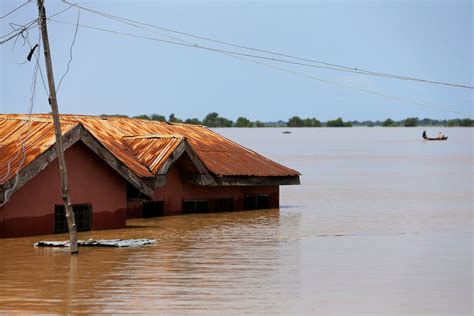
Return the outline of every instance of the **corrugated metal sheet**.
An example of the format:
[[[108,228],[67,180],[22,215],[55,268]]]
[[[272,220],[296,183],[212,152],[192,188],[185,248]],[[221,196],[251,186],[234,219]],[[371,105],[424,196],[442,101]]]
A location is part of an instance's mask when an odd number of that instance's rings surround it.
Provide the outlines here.
[[[32,120],[32,121],[12,119],[4,119],[2,114],[0,121],[0,185],[11,179],[15,176],[17,170],[26,166],[32,162],[50,147],[55,144],[54,127],[52,123]],[[76,125],[72,124],[63,124],[61,127],[63,134],[71,130]]]
[[[63,133],[80,123],[101,143],[114,155],[140,177],[152,177],[184,137],[211,173],[220,176],[298,176],[298,172],[277,163],[218,134],[203,126],[171,123],[114,117],[104,118],[100,117],[76,115],[61,115]],[[0,115],[0,141],[1,151],[0,164],[1,178],[5,173],[6,165],[17,152],[17,144],[27,129],[26,125],[27,115]],[[30,162],[47,149],[45,146],[54,142],[54,131],[50,115],[42,114],[32,116],[30,134],[27,141],[29,148],[26,162]]]
[[[152,177],[153,174],[148,167],[140,162],[124,140],[122,131],[112,126],[105,120],[93,118],[86,119],[84,118],[78,118],[76,123],[80,123],[101,143],[115,156],[137,175],[141,177]]]
[[[124,139],[126,143],[131,149],[138,161],[147,166],[153,174],[156,174],[160,168],[166,161],[170,155],[183,140],[183,137],[156,137],[152,138],[148,137],[143,138],[137,137],[131,137],[129,138],[125,137]]]

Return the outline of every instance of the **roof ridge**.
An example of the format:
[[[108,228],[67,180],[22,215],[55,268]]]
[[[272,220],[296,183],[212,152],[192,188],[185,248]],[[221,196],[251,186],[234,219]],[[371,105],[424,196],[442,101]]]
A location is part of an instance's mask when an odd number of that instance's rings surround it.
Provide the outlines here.
[[[14,117],[3,115],[5,114],[0,114],[0,118],[1,120],[10,121],[23,121],[28,122],[28,121],[32,122],[41,123],[53,123],[53,122],[52,118],[44,118],[33,115],[29,118],[28,115],[19,115]],[[62,124],[72,125],[76,125],[80,122],[63,121],[59,122]]]
[[[183,135],[175,134],[140,134],[138,135],[130,135],[122,136],[122,138],[127,139],[155,139],[153,138],[162,139],[170,139],[174,138],[179,139],[183,139],[187,138]]]

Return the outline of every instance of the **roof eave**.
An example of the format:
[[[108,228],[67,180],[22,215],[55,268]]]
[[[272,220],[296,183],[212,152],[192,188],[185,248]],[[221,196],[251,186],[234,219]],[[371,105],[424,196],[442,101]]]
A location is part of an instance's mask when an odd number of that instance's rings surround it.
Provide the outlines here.
[[[80,140],[90,149],[127,181],[136,187],[140,191],[149,197],[153,196],[154,190],[153,186],[147,181],[137,175],[118,159],[89,132],[82,124],[78,123],[75,127],[63,135],[63,146],[65,151]],[[0,184],[0,206],[6,204],[11,196],[30,180],[50,164],[57,156],[54,141],[49,148],[29,164],[18,172],[18,179],[16,183],[16,176],[3,184]]]
[[[150,181],[153,183],[153,187],[155,188],[164,186],[166,183],[166,175],[171,167],[182,155],[186,153],[198,171],[200,175],[204,176],[209,175],[209,171],[202,161],[189,144],[184,137],[183,140],[174,150],[156,173],[154,178]]]
[[[3,205],[5,198],[3,184],[1,184],[0,187],[0,206]]]
[[[56,158],[57,156],[55,149],[54,142],[50,147],[30,163],[18,172],[18,177],[14,177],[6,182],[2,186],[3,194],[3,201],[0,202],[2,206],[7,203],[9,199],[9,197],[21,188],[30,180],[40,172]],[[64,151],[68,149],[80,139],[80,134],[81,126],[77,125],[63,135],[63,145]]]
[[[300,180],[299,175],[281,176],[222,176],[204,175],[188,174],[184,176],[184,180],[191,184],[202,186],[265,186],[288,185],[300,185]]]
[[[154,193],[153,185],[143,178],[137,175],[127,166],[107,149],[96,137],[80,124],[81,128],[80,139],[83,143],[126,180],[147,196],[152,197]]]

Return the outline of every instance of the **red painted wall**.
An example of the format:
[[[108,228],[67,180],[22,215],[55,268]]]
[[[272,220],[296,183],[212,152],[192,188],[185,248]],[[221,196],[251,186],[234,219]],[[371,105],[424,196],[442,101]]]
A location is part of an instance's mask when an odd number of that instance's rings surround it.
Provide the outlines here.
[[[182,204],[182,200],[191,199],[201,199],[234,198],[234,211],[244,210],[244,195],[270,195],[271,208],[279,208],[279,186],[226,186],[222,187],[204,186],[198,186],[186,183],[182,181],[178,167],[175,165],[170,168],[166,177],[166,185],[157,189],[153,197],[155,201],[164,200],[165,215],[176,215],[181,214]]]
[[[79,204],[88,203],[92,204],[92,230],[125,228],[127,201],[126,192],[127,182],[95,154],[79,141],[65,152],[66,161],[68,169],[71,198],[73,204]],[[10,237],[29,236],[45,234],[52,234],[54,230],[54,205],[62,204],[59,169],[58,163],[56,159],[13,195],[10,200],[5,206],[0,208],[0,237]]]

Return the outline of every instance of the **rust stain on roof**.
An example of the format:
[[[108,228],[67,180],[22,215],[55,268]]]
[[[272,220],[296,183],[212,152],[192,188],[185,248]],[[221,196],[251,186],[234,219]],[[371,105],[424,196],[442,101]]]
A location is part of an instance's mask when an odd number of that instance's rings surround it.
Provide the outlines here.
[[[220,135],[204,126],[172,123],[117,117],[103,117],[80,115],[60,115],[63,134],[79,124],[89,131],[100,143],[137,175],[141,177],[152,177],[181,142],[185,139],[211,174],[218,176],[299,176],[298,172],[273,161]],[[4,183],[13,177],[17,169],[25,167],[50,147],[54,142],[54,130],[51,115],[43,114],[33,114],[29,120],[28,115],[2,115],[0,117],[0,183]],[[19,154],[23,140],[25,148],[25,159]]]

